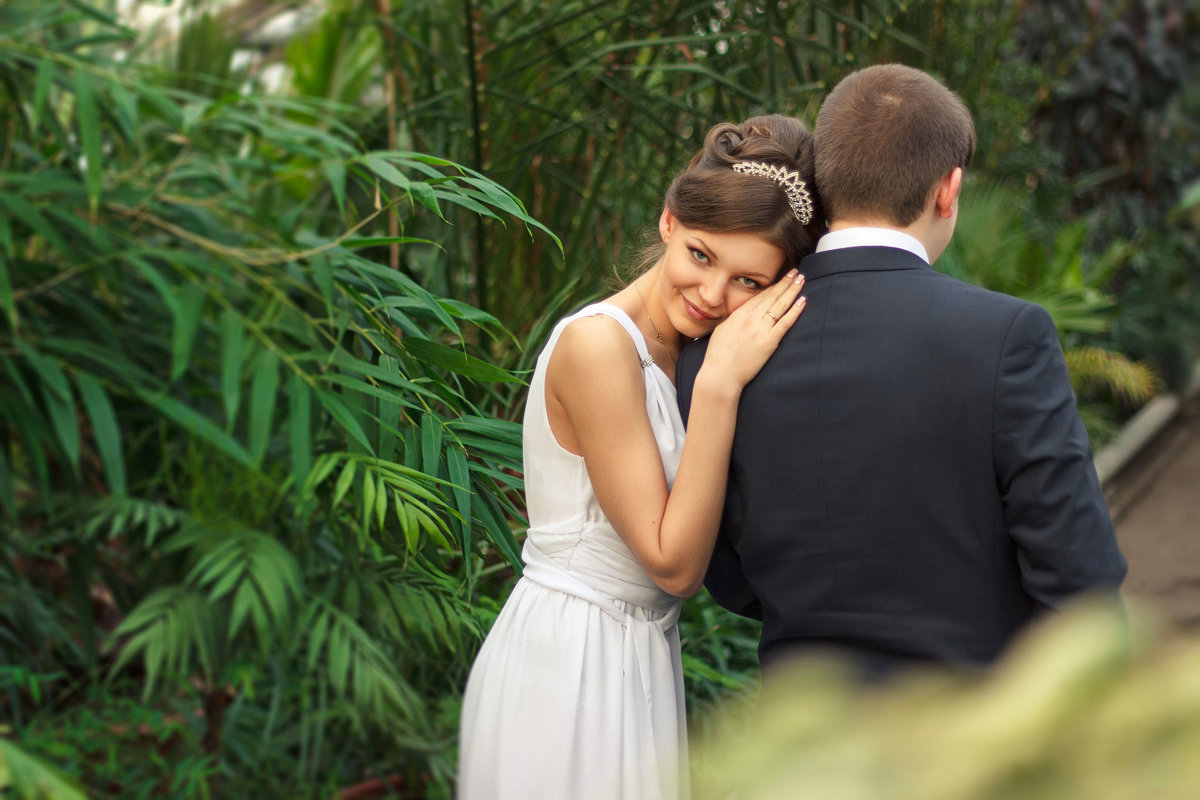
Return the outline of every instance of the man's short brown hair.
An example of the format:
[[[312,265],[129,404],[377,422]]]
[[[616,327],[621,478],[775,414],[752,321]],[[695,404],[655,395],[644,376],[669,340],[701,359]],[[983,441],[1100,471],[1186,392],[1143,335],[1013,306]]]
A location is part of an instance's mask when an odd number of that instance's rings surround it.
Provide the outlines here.
[[[815,179],[831,221],[855,217],[879,218],[900,226],[910,225],[924,211],[938,182],[956,167],[966,167],[973,156],[976,138],[972,118],[962,99],[927,73],[903,65],[889,64],[860,69],[841,80],[821,105],[815,128]]]

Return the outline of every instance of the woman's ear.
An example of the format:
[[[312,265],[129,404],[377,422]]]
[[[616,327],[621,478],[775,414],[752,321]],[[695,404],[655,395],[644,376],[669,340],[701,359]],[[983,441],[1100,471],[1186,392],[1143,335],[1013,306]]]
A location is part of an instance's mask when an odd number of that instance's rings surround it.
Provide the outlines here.
[[[661,238],[664,243],[668,242],[670,235],[675,223],[676,219],[668,207],[664,207],[659,222],[659,229]]]

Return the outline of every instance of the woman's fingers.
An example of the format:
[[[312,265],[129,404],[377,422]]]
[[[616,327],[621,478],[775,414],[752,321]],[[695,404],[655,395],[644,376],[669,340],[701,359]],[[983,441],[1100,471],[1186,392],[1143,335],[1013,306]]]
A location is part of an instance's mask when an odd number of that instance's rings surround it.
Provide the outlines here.
[[[780,319],[775,327],[781,329],[780,333],[786,332],[799,317],[807,303],[807,297],[801,296],[791,305]]]
[[[785,331],[800,313],[796,310],[797,298],[804,285],[805,278],[795,270],[791,270],[777,285],[777,291],[771,292],[774,296],[763,315],[770,320],[772,325],[777,324],[791,314],[791,321],[784,327]]]

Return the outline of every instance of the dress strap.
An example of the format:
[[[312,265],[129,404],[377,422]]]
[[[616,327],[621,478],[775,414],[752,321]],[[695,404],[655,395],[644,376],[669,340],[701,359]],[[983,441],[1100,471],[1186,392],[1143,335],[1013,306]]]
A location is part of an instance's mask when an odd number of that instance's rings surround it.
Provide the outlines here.
[[[648,347],[645,337],[637,326],[625,311],[610,303],[598,302],[585,307],[569,318],[573,320],[582,317],[600,314],[607,316],[619,322],[631,337],[637,350],[640,365],[644,369],[656,364],[648,351]]]

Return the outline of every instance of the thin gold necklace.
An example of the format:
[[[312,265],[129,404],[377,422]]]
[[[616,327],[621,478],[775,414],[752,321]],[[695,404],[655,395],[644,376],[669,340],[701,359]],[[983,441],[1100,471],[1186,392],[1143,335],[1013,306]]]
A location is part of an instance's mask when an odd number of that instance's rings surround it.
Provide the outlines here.
[[[677,368],[676,360],[672,355],[670,349],[665,343],[664,339],[654,323],[652,315],[638,284],[636,279],[633,285],[641,301],[644,308],[647,312],[647,316],[657,340],[662,346],[672,365],[673,369]]]

